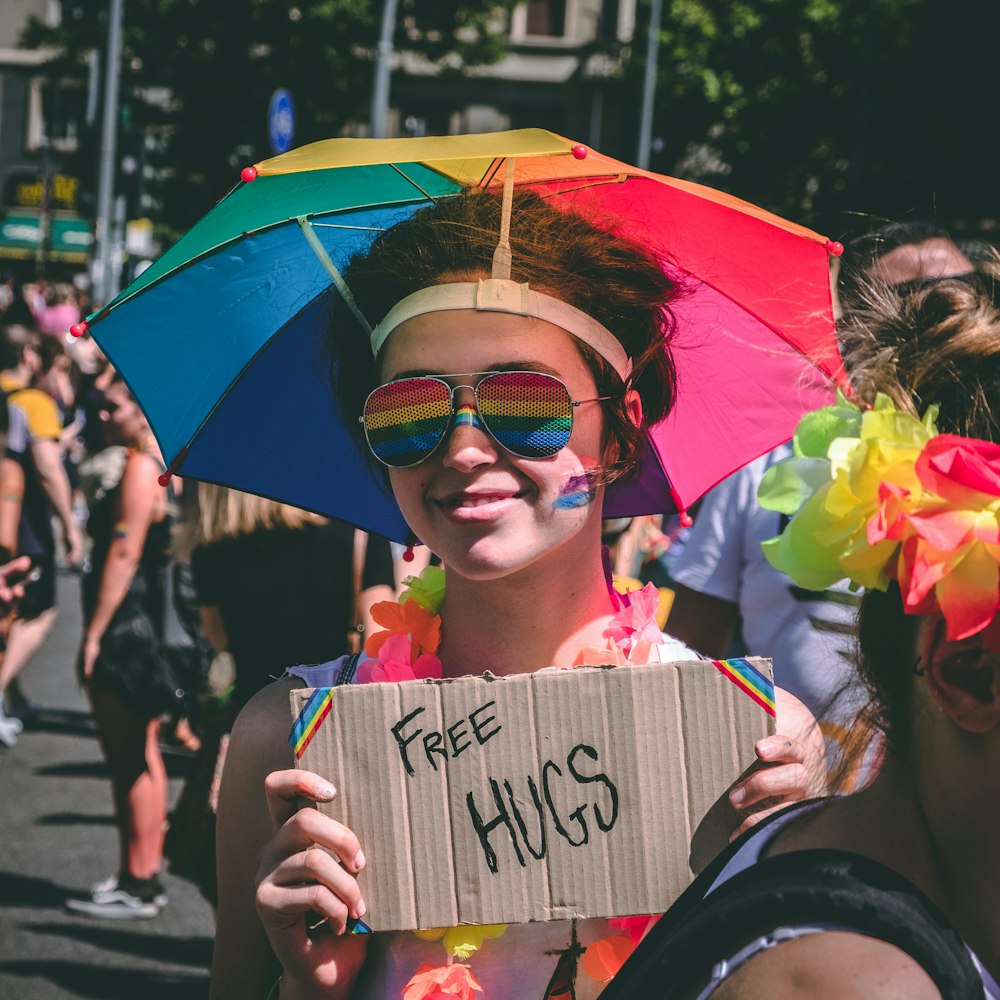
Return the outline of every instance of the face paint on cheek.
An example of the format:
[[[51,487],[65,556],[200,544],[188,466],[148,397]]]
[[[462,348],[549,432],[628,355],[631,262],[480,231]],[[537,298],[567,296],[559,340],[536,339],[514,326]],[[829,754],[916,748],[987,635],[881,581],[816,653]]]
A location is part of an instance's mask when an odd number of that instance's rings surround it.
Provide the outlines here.
[[[596,497],[596,477],[594,472],[589,471],[579,475],[570,476],[563,485],[553,505],[553,510],[571,510],[586,507],[592,504]]]

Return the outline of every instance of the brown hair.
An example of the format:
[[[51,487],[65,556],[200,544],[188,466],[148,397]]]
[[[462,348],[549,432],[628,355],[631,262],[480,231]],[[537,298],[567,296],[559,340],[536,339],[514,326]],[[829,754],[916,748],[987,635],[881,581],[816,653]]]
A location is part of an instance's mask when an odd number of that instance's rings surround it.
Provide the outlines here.
[[[668,413],[676,393],[676,375],[668,345],[674,322],[667,305],[677,292],[655,256],[641,246],[599,227],[582,217],[556,209],[534,193],[520,190],[514,194],[510,231],[512,278],[570,303],[607,327],[625,347],[633,365],[630,383],[642,399],[644,427],[657,422]],[[501,202],[498,195],[469,191],[423,210],[379,236],[368,253],[353,258],[344,276],[362,313],[373,328],[397,301],[426,286],[467,276],[489,275],[500,229]],[[331,326],[335,387],[349,426],[355,427],[367,394],[378,384],[378,370],[366,336],[341,302],[335,308]],[[578,349],[593,371],[599,394],[615,397],[604,409],[607,435],[618,444],[618,459],[607,472],[611,479],[635,466],[642,441],[642,429],[634,427],[625,409],[623,384],[610,365],[587,346],[577,341]]]
[[[976,275],[936,279],[897,290],[874,283],[863,291],[863,298],[842,320],[843,342],[852,380],[862,401],[871,402],[878,390],[890,396],[901,409],[921,416],[930,404],[939,404],[938,430],[995,442],[1000,441],[1000,414],[996,409],[1000,394],[1000,265],[987,263]],[[862,599],[858,619],[857,650],[859,670],[872,695],[865,719],[884,731],[895,751],[905,750],[909,737],[908,723],[920,617],[905,613],[899,588],[893,583],[886,592],[867,590]]]
[[[1000,258],[972,274],[924,281],[897,288],[874,279],[859,295],[857,305],[842,317],[839,330],[846,363],[859,401],[873,403],[877,391],[889,395],[898,407],[919,416],[932,404],[940,405],[939,431],[997,441],[1000,428],[1000,414],[993,407],[1000,393]]]

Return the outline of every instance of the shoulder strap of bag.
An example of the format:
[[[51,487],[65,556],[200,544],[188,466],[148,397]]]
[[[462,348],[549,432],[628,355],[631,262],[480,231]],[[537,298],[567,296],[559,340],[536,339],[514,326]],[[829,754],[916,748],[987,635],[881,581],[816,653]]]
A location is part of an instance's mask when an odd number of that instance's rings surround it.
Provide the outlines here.
[[[735,955],[741,948],[781,927],[829,924],[891,943],[917,961],[948,1000],[983,1000],[983,983],[962,940],[941,912],[917,887],[891,869],[863,856],[836,850],[809,850],[780,855],[765,860],[733,877],[702,900],[681,897],[676,905],[685,904],[676,915],[673,906],[644,940],[603,995],[601,1000],[636,1000],[654,995],[668,1000],[689,996],[706,981],[714,965]]]

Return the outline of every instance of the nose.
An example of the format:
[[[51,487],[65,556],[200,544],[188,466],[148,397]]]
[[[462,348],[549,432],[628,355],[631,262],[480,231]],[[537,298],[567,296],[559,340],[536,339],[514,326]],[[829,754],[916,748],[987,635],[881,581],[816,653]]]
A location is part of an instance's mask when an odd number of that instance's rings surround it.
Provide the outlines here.
[[[463,471],[468,471],[479,466],[495,461],[497,456],[497,446],[486,428],[478,411],[473,390],[467,386],[457,386],[452,394],[454,411],[444,444],[443,460],[445,465]]]

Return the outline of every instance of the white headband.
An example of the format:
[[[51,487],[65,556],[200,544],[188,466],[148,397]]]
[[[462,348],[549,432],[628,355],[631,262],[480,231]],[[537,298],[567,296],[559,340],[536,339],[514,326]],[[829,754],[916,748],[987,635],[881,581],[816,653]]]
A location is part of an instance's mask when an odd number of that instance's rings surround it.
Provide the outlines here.
[[[490,278],[472,282],[459,282],[440,284],[423,288],[398,302],[371,333],[372,352],[376,356],[390,334],[404,322],[417,316],[440,311],[467,309],[508,313],[537,318],[557,326],[588,345],[609,363],[626,383],[631,372],[631,362],[622,344],[609,330],[586,313],[559,299],[530,289],[528,284],[500,278]]]

